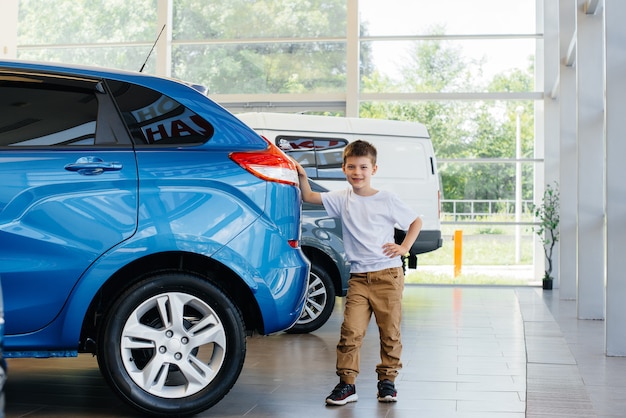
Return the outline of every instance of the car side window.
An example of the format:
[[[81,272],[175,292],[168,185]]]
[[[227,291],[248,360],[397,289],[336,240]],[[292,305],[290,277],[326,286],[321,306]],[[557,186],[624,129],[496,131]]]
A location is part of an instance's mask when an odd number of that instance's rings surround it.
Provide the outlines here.
[[[154,90],[141,86],[113,80],[106,80],[136,146],[175,145],[196,145],[204,143],[213,136],[214,128],[212,124],[175,100]]]
[[[98,114],[97,81],[60,80],[55,78],[41,77],[35,74],[12,74],[0,73],[0,147],[40,147],[61,146],[94,145],[96,141],[96,123]]]
[[[313,179],[328,179],[345,178],[342,170],[343,154],[343,150],[348,143],[347,139],[337,138],[329,138],[294,136],[281,136],[276,136],[276,144],[289,154],[301,164],[306,171],[308,176]]]

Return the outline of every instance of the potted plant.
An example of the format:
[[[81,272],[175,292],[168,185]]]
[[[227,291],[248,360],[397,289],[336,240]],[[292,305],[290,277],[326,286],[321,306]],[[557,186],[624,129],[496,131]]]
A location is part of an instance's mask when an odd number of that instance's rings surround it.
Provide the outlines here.
[[[534,232],[540,237],[546,259],[546,267],[544,276],[542,281],[543,289],[552,289],[553,285],[552,269],[553,267],[553,260],[552,260],[554,248],[559,239],[559,226],[560,216],[558,183],[555,182],[553,186],[549,184],[545,188],[541,204],[531,206],[531,210],[538,222],[533,228]]]

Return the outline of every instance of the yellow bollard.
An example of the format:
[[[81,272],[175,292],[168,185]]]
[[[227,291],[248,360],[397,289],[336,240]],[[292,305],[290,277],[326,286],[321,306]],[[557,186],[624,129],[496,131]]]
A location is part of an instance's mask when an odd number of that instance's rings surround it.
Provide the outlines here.
[[[455,278],[461,274],[462,258],[462,230],[455,230],[454,233],[454,276]]]

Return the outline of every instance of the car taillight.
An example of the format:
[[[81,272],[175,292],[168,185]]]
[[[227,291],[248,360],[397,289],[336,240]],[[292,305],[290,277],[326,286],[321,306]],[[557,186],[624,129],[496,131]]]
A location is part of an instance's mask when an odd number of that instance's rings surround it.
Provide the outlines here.
[[[268,141],[268,148],[262,151],[240,152],[234,152],[230,154],[230,158],[245,169],[261,179],[276,182],[294,185],[298,185],[298,174],[295,165],[289,157],[277,147]]]
[[[300,245],[299,240],[288,240],[288,244],[293,248],[298,248]]]

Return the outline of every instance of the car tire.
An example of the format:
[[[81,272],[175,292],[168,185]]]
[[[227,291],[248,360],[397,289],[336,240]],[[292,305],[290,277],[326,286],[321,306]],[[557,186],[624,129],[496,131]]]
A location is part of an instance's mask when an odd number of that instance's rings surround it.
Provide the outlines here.
[[[163,416],[181,416],[195,414],[212,406],[225,396],[237,380],[244,363],[246,348],[245,332],[241,313],[221,289],[201,277],[173,272],[159,274],[134,285],[118,298],[109,311],[98,342],[98,362],[101,372],[114,391],[140,411]]]
[[[326,323],[332,313],[335,302],[335,289],[332,281],[328,273],[318,265],[312,264],[308,282],[308,287],[305,304],[301,315],[295,325],[287,331],[287,333],[298,334],[313,332],[318,329]]]

